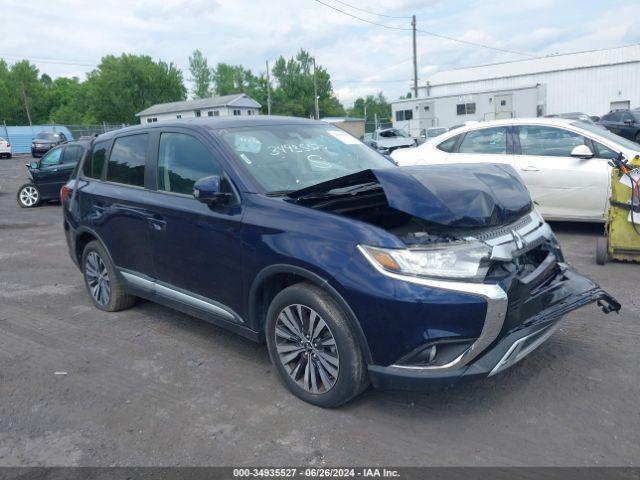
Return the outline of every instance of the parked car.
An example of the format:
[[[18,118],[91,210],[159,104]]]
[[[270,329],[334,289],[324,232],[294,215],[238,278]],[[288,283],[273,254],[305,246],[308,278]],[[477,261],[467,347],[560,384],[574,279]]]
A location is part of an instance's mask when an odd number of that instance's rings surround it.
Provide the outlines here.
[[[371,147],[384,154],[389,154],[395,150],[402,148],[412,147],[417,145],[417,141],[405,132],[395,128],[377,129],[372,135],[369,141],[367,142]]]
[[[586,114],[579,112],[569,112],[571,113],[566,113],[545,115],[545,118],[562,118],[582,121],[591,125],[595,125],[601,128],[605,128],[604,126],[597,124],[595,120],[590,116]],[[599,121],[599,117],[595,117],[598,119]]]
[[[78,141],[56,147],[49,151],[39,160],[26,165],[29,175],[30,181],[21,186],[17,193],[17,201],[19,206],[25,208],[33,208],[46,201],[59,200],[61,188],[66,184],[73,170],[88,148],[91,143]]]
[[[444,127],[430,127],[432,128],[423,129],[421,130],[418,143],[420,144],[426,141],[436,137],[448,131],[448,129]]]
[[[10,143],[6,140],[4,138],[0,137],[0,158],[12,158],[12,152]]]
[[[31,152],[33,157],[40,157],[56,146],[69,142],[66,136],[63,132],[41,131],[33,138],[31,146]]]
[[[599,124],[603,126],[610,131],[618,135],[640,144],[640,111],[630,110],[616,110],[618,111],[613,111],[601,117]]]
[[[505,163],[514,167],[522,177],[529,190],[534,201],[545,219],[594,222],[604,222],[607,216],[610,187],[610,167],[607,163],[621,152],[629,159],[640,153],[640,146],[606,130],[583,122],[557,118],[533,118],[529,119],[509,119],[486,122],[451,131],[415,149],[394,152],[391,157],[398,165],[441,164],[490,162]]]
[[[195,119],[131,127],[99,135],[77,172],[62,189],[65,234],[71,258],[80,268],[91,300],[99,310],[116,311],[133,306],[137,296],[156,301],[229,329],[255,341],[266,342],[272,362],[287,387],[300,398],[317,405],[335,408],[363,391],[371,381],[377,387],[424,388],[469,377],[493,375],[514,364],[550,336],[562,315],[599,299],[606,312],[621,308],[614,299],[565,263],[551,228],[536,214],[527,191],[512,168],[505,165],[471,165],[455,169],[439,166],[398,168],[352,136],[324,122],[285,117]]]

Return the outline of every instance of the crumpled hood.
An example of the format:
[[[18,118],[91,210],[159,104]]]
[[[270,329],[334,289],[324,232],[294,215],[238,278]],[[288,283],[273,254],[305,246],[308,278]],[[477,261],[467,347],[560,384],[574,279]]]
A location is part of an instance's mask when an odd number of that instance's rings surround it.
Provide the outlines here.
[[[389,206],[427,221],[443,225],[457,227],[485,227],[502,225],[514,222],[532,209],[532,203],[529,193],[516,172],[511,166],[503,164],[457,164],[455,165],[431,165],[372,170],[385,193]]]
[[[370,184],[379,184],[390,207],[426,221],[443,226],[466,228],[499,226],[514,222],[530,211],[532,207],[530,195],[519,176],[511,166],[502,164],[480,164],[428,165],[366,170],[315,185],[290,193],[289,197],[304,203],[310,196],[315,199],[331,193],[336,196],[349,197],[354,186]]]

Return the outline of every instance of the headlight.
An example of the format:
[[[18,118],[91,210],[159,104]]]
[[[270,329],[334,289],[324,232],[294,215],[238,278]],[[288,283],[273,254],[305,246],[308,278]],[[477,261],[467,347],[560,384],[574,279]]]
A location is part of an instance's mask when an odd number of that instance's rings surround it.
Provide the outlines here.
[[[390,249],[360,245],[361,250],[374,267],[395,273],[430,277],[456,279],[479,280],[483,279],[486,275],[489,265],[487,261],[491,254],[491,247],[479,242],[466,242],[462,243],[438,244],[428,247],[405,249]]]

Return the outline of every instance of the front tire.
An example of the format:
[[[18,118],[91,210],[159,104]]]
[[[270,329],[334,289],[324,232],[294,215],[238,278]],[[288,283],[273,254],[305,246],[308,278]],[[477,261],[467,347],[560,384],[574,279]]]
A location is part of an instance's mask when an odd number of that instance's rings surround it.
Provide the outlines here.
[[[107,253],[100,243],[94,240],[88,243],[83,251],[82,260],[82,270],[87,290],[95,306],[99,309],[104,311],[113,312],[123,310],[132,307],[135,302],[135,297],[126,293],[123,284],[117,275],[114,267]]]
[[[41,195],[39,190],[37,186],[32,183],[27,183],[20,187],[17,193],[17,199],[18,205],[22,208],[33,208],[37,206],[41,203]]]
[[[596,263],[599,265],[604,265],[608,261],[609,257],[608,246],[608,242],[607,237],[599,237],[596,242]]]
[[[276,367],[283,381],[290,391],[301,399],[318,406],[332,408],[342,405],[362,392],[369,384],[366,366],[363,355],[355,334],[345,315],[336,303],[325,291],[314,285],[307,283],[299,283],[284,289],[272,301],[267,313],[266,330],[266,338],[271,361]]]

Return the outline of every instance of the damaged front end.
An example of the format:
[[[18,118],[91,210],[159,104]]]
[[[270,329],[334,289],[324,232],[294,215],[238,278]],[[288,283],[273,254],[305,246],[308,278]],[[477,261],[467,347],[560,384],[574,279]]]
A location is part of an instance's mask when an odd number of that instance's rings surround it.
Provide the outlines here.
[[[406,248],[384,248],[374,245],[359,245],[359,250],[375,269],[387,277],[433,288],[479,296],[487,301],[487,309],[483,330],[477,338],[441,338],[418,346],[389,366],[370,366],[372,380],[380,386],[394,387],[401,379],[403,388],[426,377],[448,379],[472,375],[494,375],[520,360],[550,336],[558,320],[566,313],[596,301],[605,313],[620,310],[620,304],[593,282],[577,273],[566,264],[553,232],[533,207],[529,194],[514,170],[507,165],[475,164],[474,165],[434,166],[364,171],[291,193],[289,197],[295,203],[349,217],[383,228],[403,241]]]

